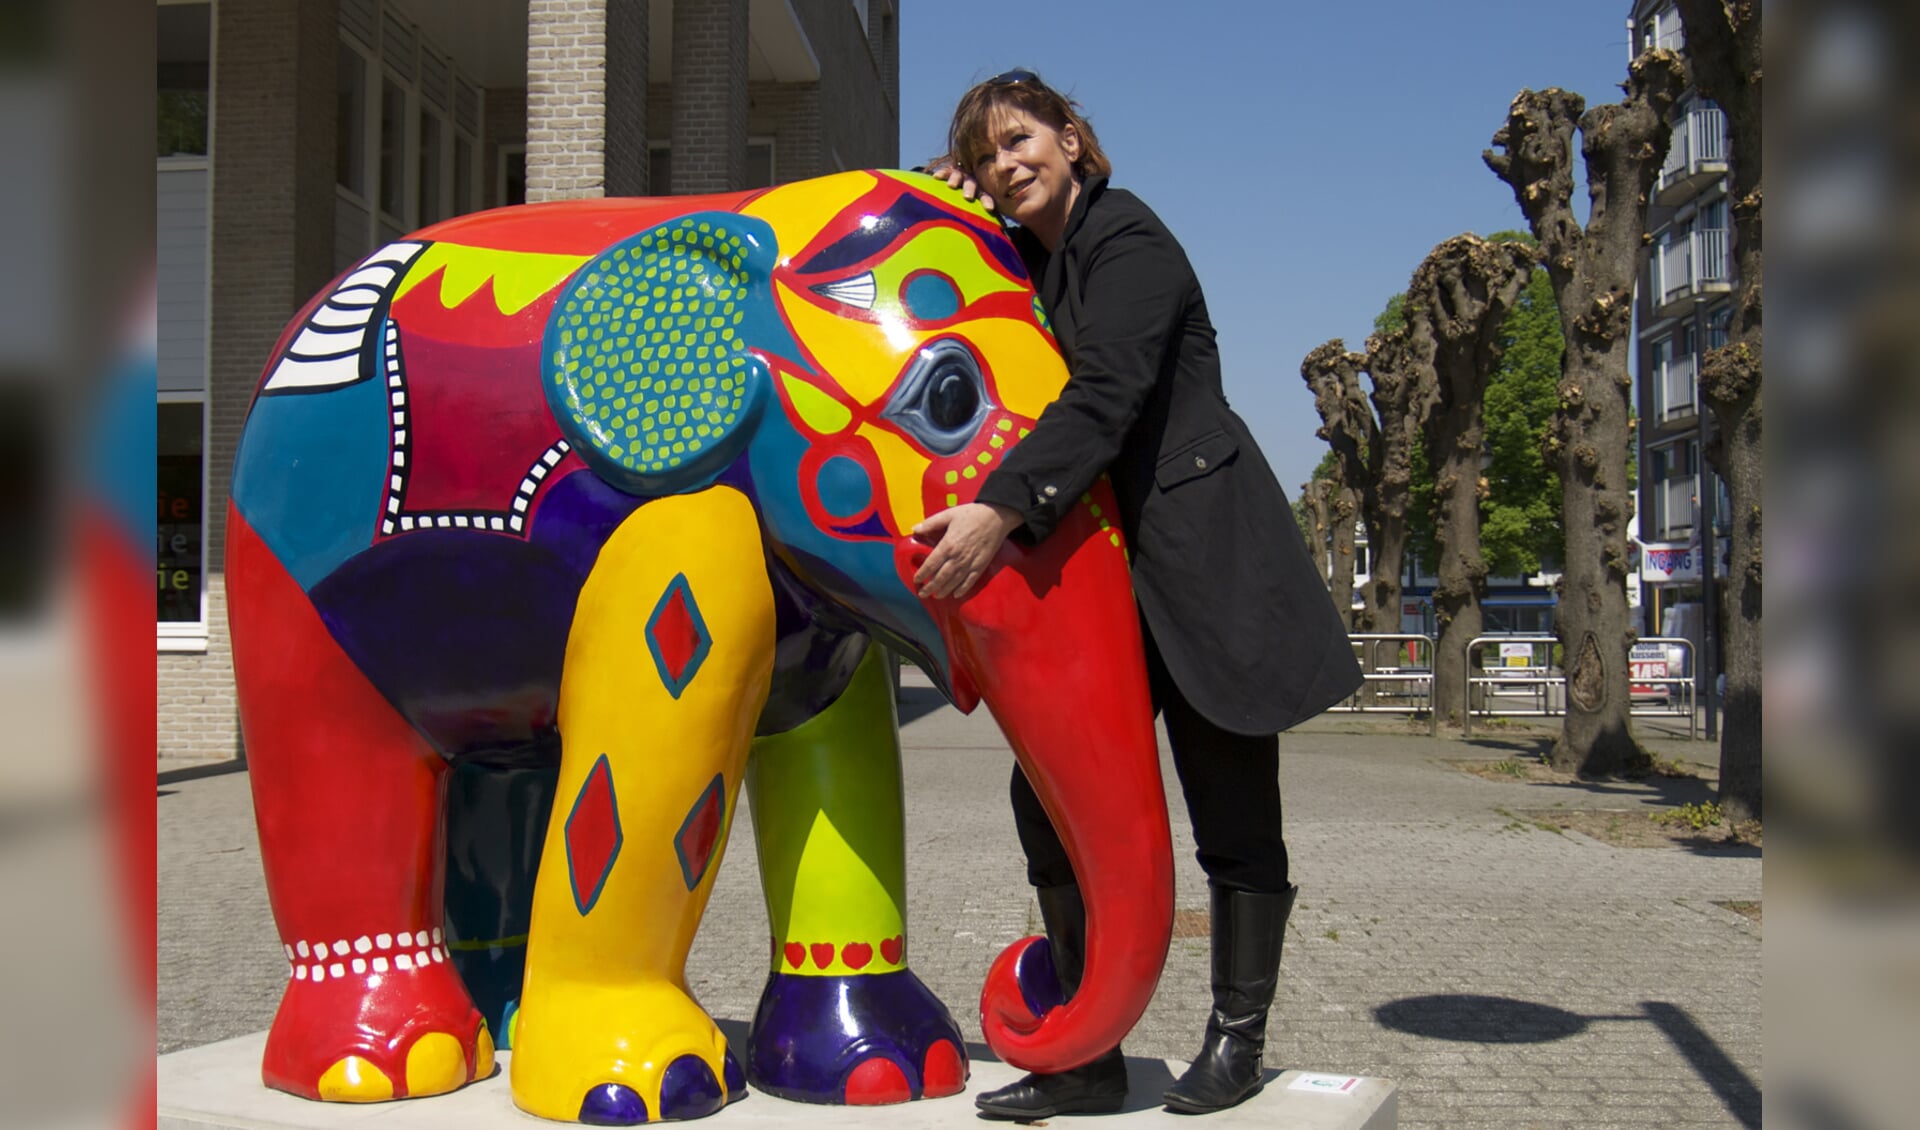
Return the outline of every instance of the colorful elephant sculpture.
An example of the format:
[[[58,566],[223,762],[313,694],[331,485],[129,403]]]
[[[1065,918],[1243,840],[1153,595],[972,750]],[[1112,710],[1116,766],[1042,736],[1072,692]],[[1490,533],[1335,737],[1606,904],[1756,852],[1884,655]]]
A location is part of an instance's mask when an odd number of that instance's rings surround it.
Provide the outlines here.
[[[921,517],[966,499],[1064,386],[1065,370],[1018,256],[992,218],[925,176],[856,171],[755,192],[706,197],[590,200],[502,209],[443,222],[381,249],[334,282],[294,317],[266,368],[239,442],[229,509],[226,578],[239,700],[270,898],[292,973],[264,1051],[267,1085],[310,1098],[363,1101],[446,1092],[492,1072],[495,1041],[510,1045],[514,1103],[547,1119],[622,1124],[709,1115],[754,1086],[811,1102],[877,1103],[956,1093],[968,1074],[961,1029],[908,968],[899,728],[880,643],[914,658],[963,710],[986,700],[1069,845],[1090,911],[1083,989],[1063,1005],[1043,939],[1028,938],[999,957],[982,992],[982,1031],[1000,1057],[1029,1069],[1060,1069],[1098,1056],[1138,1020],[1157,982],[1171,926],[1171,853],[1127,559],[1103,482],[1039,548],[1010,544],[968,600],[921,601],[911,579],[929,549],[910,536]],[[746,783],[772,934],[771,971],[741,1064],[686,986],[684,965]]]

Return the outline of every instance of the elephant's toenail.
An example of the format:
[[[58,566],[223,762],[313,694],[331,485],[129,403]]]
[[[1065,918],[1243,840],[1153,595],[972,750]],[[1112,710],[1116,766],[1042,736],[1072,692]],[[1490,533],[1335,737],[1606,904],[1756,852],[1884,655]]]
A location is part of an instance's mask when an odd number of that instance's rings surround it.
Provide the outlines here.
[[[924,1097],[934,1098],[961,1093],[964,1088],[968,1072],[965,1058],[951,1041],[942,1039],[934,1042],[926,1052],[922,1076]]]
[[[729,1104],[747,1096],[746,1083],[742,1069],[733,1052],[729,1049],[724,1053],[723,1070],[724,1083],[727,1093],[726,1099]]]
[[[684,1120],[699,1118],[713,1114],[725,1106],[726,1101],[719,1082],[705,1061],[696,1055],[683,1055],[670,1064],[664,1075],[661,1088],[661,1117],[665,1119]]]
[[[883,1105],[909,1102],[912,1098],[910,1084],[900,1067],[885,1057],[875,1057],[862,1062],[848,1076],[845,1086],[845,1100],[848,1105]]]
[[[579,1122],[593,1125],[624,1126],[642,1124],[649,1121],[647,1106],[639,1094],[631,1088],[620,1084],[609,1083],[599,1085],[589,1090],[580,1107]]]

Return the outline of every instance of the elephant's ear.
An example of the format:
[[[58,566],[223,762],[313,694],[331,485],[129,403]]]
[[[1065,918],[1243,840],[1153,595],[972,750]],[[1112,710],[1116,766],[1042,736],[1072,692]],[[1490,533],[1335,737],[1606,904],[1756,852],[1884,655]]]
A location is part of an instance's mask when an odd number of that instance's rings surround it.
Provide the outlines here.
[[[770,385],[766,365],[748,346],[790,352],[792,343],[774,309],[768,278],[778,256],[772,229],[759,219],[710,211],[677,218],[615,244],[591,259],[569,280],[547,323],[543,352],[543,387],[563,432],[591,467],[618,488],[636,495],[676,494],[706,486],[739,454],[754,428]]]

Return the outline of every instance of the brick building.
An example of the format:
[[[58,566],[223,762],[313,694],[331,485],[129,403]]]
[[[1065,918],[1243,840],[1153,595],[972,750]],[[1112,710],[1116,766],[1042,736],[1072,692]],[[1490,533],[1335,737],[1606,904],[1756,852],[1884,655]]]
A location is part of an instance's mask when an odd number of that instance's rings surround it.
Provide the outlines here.
[[[281,328],[307,297],[374,248],[426,224],[483,207],[580,197],[719,192],[801,179],[849,168],[899,164],[898,0],[158,0],[159,523],[158,618],[159,755],[163,759],[233,758],[240,752],[222,579],[227,478],[253,389]]]
[[[1635,297],[1639,494],[1637,506],[1645,635],[1690,637],[1703,657],[1703,561],[1725,554],[1727,490],[1700,454],[1713,421],[1698,397],[1697,371],[1703,353],[1726,343],[1735,281],[1728,202],[1726,119],[1718,106],[1689,89],[1671,110],[1672,139],[1649,203],[1647,226],[1651,236]],[[1634,0],[1631,10],[1632,51],[1662,47],[1685,53],[1684,31],[1673,0]]]

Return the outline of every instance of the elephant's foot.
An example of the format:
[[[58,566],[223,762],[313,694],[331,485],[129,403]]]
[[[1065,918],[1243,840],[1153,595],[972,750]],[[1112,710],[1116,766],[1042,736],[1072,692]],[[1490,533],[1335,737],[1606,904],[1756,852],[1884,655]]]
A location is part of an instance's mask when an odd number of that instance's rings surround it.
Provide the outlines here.
[[[947,1009],[909,969],[885,973],[836,976],[771,975],[756,1012],[750,1040],[748,1075],[755,1087],[791,1100],[830,1104],[877,1105],[958,1094],[969,1076],[962,1035]]]
[[[350,941],[342,951],[329,942],[326,955],[313,948],[295,956],[295,977],[289,984],[269,1032],[262,1068],[263,1082],[275,1089],[320,1101],[369,1102],[446,1093],[494,1073],[494,1047],[490,1030],[436,942],[401,951],[387,934],[385,946],[367,938],[364,951]]]
[[[663,981],[628,985],[549,982],[529,985],[513,1020],[512,1091],[515,1104],[528,1113],[554,1120],[618,1126],[704,1117],[747,1095],[743,1072],[710,1017],[680,987]]]

